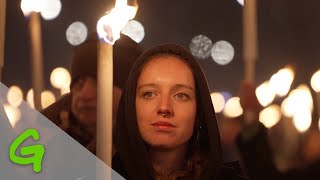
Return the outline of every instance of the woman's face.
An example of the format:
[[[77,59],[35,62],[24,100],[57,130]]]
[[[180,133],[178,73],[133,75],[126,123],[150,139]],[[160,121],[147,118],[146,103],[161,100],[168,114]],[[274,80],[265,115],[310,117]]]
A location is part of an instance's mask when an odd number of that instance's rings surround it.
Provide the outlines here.
[[[186,145],[188,141],[192,136],[196,113],[196,92],[195,84],[192,72],[189,66],[175,56],[165,55],[167,56],[156,56],[145,64],[138,79],[136,93],[136,105],[137,121],[140,133],[144,141],[153,148],[163,148],[167,149],[176,148]]]

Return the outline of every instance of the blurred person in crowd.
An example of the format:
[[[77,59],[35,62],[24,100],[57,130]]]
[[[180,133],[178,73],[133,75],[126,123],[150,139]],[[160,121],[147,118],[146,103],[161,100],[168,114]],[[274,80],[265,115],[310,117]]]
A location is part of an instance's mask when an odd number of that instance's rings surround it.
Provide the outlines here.
[[[238,135],[241,130],[241,120],[238,118],[229,118],[223,115],[224,114],[219,114],[220,116],[217,115],[219,129],[221,137],[221,141],[223,152],[223,159],[226,161],[233,161],[240,160],[239,153],[237,152],[236,139]]]
[[[277,179],[282,180],[286,179],[290,180],[295,179],[309,179],[320,179],[320,161],[315,161],[307,166],[303,168],[298,168],[290,169],[284,172],[279,171],[276,166],[273,160],[273,153],[269,144],[268,139],[267,130],[262,123],[259,122],[259,114],[262,109],[255,95],[255,89],[253,85],[247,82],[242,82],[240,89],[240,102],[244,112],[243,121],[244,126],[242,130],[237,139],[237,143],[238,147],[243,163],[246,167],[249,178],[256,180],[264,180]]]
[[[71,64],[71,84],[70,86],[71,92],[59,99],[59,100],[42,111],[42,114],[52,121],[77,141],[93,153],[95,154],[96,148],[96,137],[97,101],[97,72],[98,50],[98,43],[99,41],[96,33],[92,33],[85,42],[74,49],[74,53]],[[116,117],[117,108],[124,85],[132,67],[137,57],[142,53],[142,49],[139,44],[138,44],[128,37],[122,34],[120,39],[115,42],[113,50],[114,67],[113,92],[113,117]]]

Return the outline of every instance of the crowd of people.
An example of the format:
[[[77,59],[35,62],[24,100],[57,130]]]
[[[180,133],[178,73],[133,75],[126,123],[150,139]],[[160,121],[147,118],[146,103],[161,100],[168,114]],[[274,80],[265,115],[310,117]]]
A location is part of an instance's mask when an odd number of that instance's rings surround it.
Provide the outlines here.
[[[259,121],[259,113],[262,109],[255,95],[254,85],[243,81],[240,87],[240,102],[244,111],[243,116],[229,124],[219,125],[221,120],[217,119],[212,103],[206,78],[199,63],[188,50],[177,44],[159,44],[144,51],[141,47],[127,36],[123,36],[114,44],[114,77],[113,96],[114,152],[112,168],[126,179],[154,179],[161,180],[186,179],[251,179],[255,180],[264,179],[320,179],[320,161],[315,161],[304,167],[282,171],[277,168],[271,147],[268,140],[268,130]],[[71,69],[72,82],[70,86],[71,92],[61,98],[56,102],[42,111],[44,115],[95,155],[96,139],[97,71],[97,37],[93,34],[85,42],[75,49]],[[320,140],[315,137],[313,141]]]

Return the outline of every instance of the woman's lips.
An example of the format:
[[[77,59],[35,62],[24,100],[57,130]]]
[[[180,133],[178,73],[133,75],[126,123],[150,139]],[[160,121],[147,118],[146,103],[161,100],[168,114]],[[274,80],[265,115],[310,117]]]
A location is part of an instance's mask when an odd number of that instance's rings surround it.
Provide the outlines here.
[[[176,127],[172,124],[168,122],[160,121],[156,122],[151,124],[151,125],[162,130],[171,129],[171,128],[175,128]]]

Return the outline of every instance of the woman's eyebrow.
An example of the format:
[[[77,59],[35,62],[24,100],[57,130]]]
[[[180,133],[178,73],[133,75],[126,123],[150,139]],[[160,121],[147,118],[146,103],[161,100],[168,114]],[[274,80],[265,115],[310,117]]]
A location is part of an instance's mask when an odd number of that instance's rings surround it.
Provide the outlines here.
[[[194,88],[192,86],[184,84],[176,84],[174,88],[176,91],[176,89],[180,89],[183,88],[188,89],[192,91],[194,91]]]
[[[175,90],[182,89],[187,89],[193,91],[194,91],[194,88],[192,86],[184,84],[175,84],[173,88],[171,89]],[[158,85],[154,83],[148,83],[144,84],[138,85],[137,90],[138,91],[143,88],[146,87],[150,87],[154,88],[158,87]]]
[[[138,91],[142,88],[147,87],[153,87],[153,88],[157,87],[157,84],[153,83],[146,83],[148,84],[144,84],[138,85],[137,89]]]

